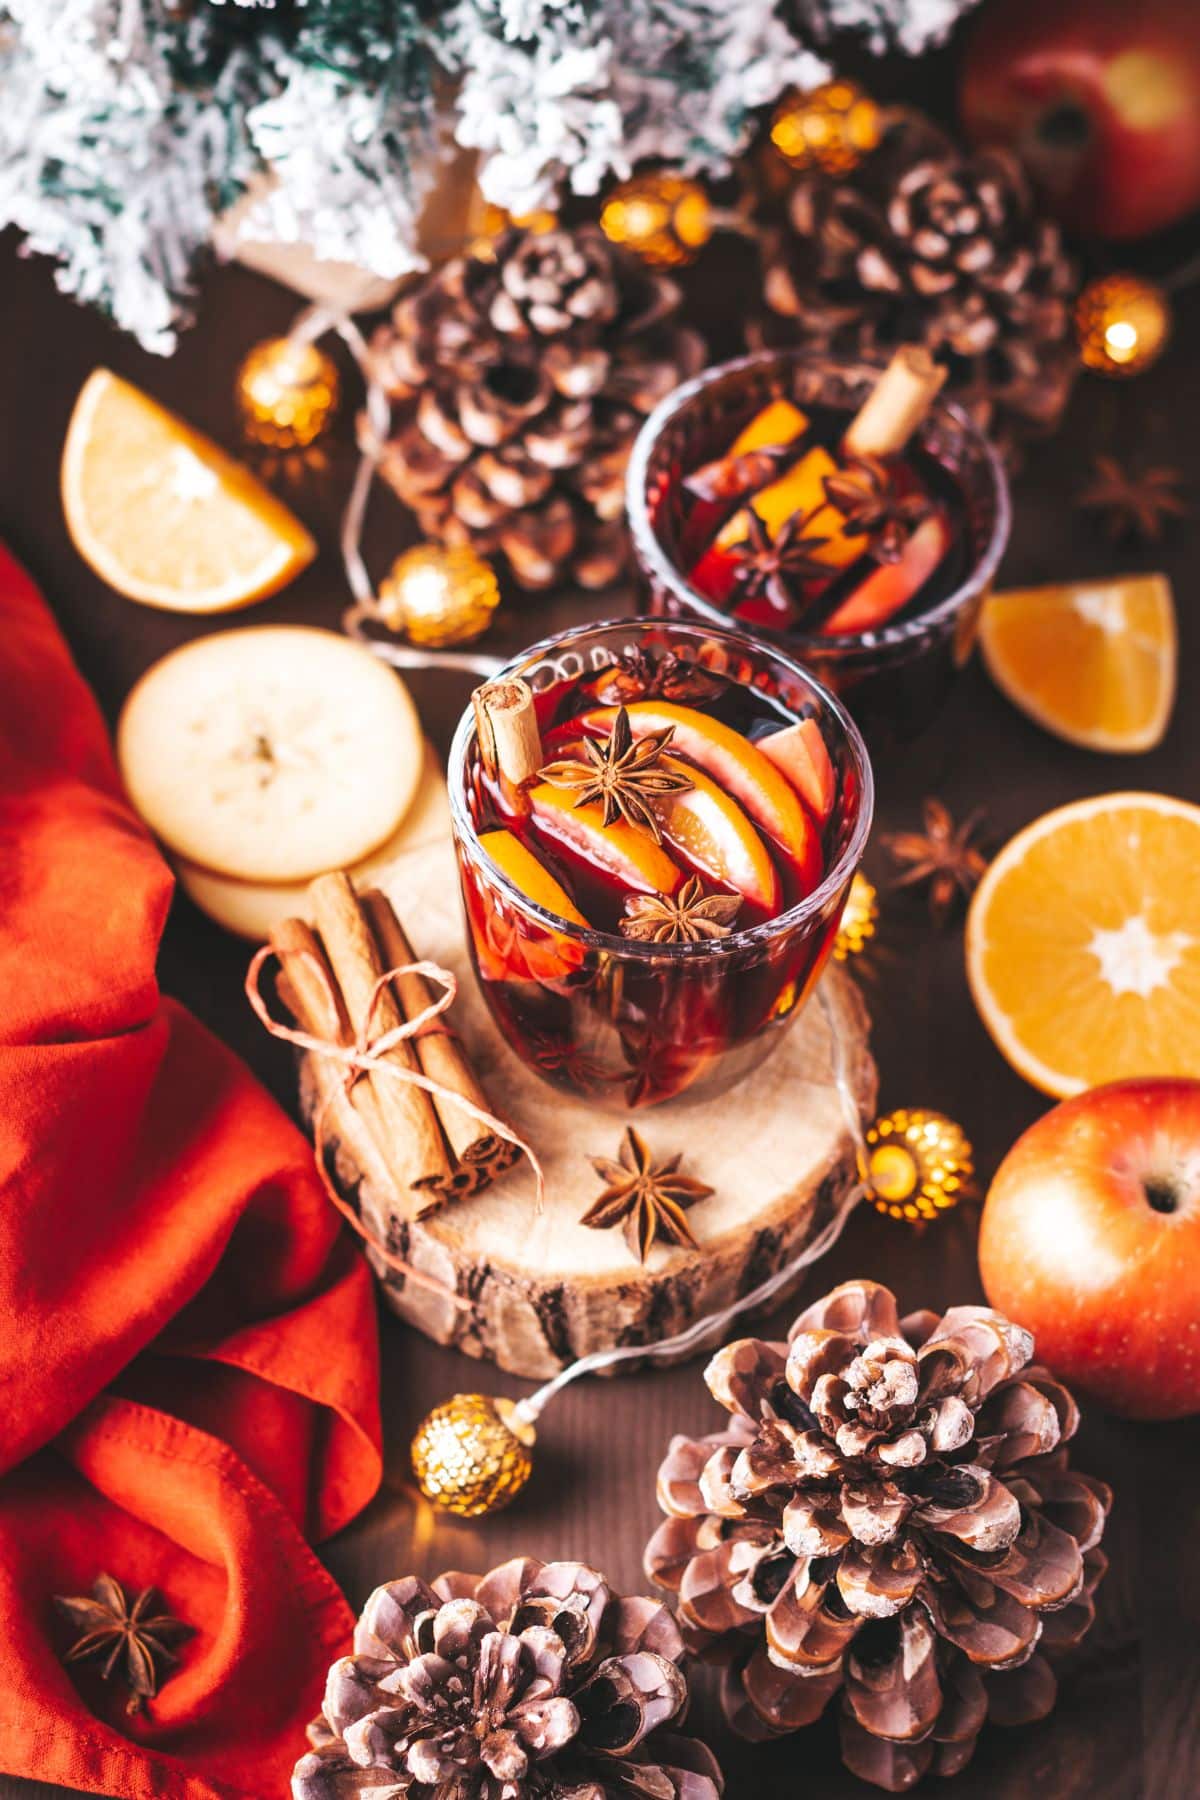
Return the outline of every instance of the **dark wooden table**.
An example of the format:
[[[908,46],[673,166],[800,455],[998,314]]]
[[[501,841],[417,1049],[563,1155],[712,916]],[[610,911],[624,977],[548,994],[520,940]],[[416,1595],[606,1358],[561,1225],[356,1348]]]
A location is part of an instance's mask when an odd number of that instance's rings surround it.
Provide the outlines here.
[[[1130,785],[1200,800],[1200,715],[1191,700],[1200,660],[1194,589],[1200,558],[1200,520],[1183,520],[1157,553],[1113,552],[1071,506],[1097,450],[1181,466],[1200,492],[1195,407],[1181,403],[1200,377],[1200,304],[1184,295],[1174,349],[1156,371],[1129,385],[1080,384],[1061,435],[1030,454],[1016,490],[1017,526],[1002,578],[1010,584],[1162,566],[1174,577],[1181,629],[1181,699],[1165,744],[1140,760],[1101,757],[1057,743],[1013,712],[974,663],[941,716],[903,760],[878,769],[880,827],[913,825],[923,794],[940,794],[957,815],[985,803],[1000,840],[1054,804]],[[1185,1800],[1200,1794],[1200,1435],[1195,1422],[1150,1428],[1121,1423],[1089,1409],[1077,1442],[1078,1463],[1113,1483],[1117,1499],[1107,1540],[1114,1566],[1099,1596],[1099,1622],[1049,1721],[1023,1733],[989,1729],[953,1793],[1007,1800],[1035,1793],[1050,1800]],[[193,634],[231,621],[194,622],[139,607],[113,594],[79,561],[63,529],[57,471],[66,422],[79,385],[97,364],[110,364],[228,445],[238,445],[231,386],[237,360],[257,339],[285,328],[296,302],[266,280],[232,269],[210,275],[200,297],[200,322],[169,361],[154,358],[57,295],[46,264],[19,261],[11,240],[0,240],[0,418],[0,530],[39,579],[110,718],[146,666]],[[712,1430],[718,1417],[696,1365],[572,1387],[546,1414],[534,1482],[511,1512],[472,1525],[434,1516],[412,1489],[407,1451],[413,1427],[429,1406],[462,1388],[514,1393],[523,1385],[424,1340],[385,1314],[382,1324],[387,1467],[382,1492],[360,1520],[321,1552],[356,1607],[381,1579],[453,1566],[483,1568],[519,1552],[582,1558],[602,1566],[620,1586],[638,1586],[641,1548],[656,1519],[653,1473],[670,1432]],[[917,902],[886,895],[878,955],[866,973],[884,1106],[913,1103],[943,1109],[968,1129],[985,1183],[1015,1137],[1048,1104],[1006,1067],[977,1018],[966,987],[960,929],[934,932]],[[974,1209],[960,1210],[921,1235],[862,1210],[803,1291],[809,1297],[853,1274],[890,1282],[905,1309],[978,1298]],[[294,1103],[290,1057],[251,1021],[241,993],[246,949],[178,899],[162,947],[162,982],[237,1048],[286,1106]],[[728,1739],[702,1686],[693,1717],[725,1763],[731,1797],[865,1796],[869,1791],[840,1768],[832,1722],[774,1746],[747,1748]],[[285,490],[322,542],[321,558],[290,591],[254,610],[253,619],[335,624],[346,599],[335,530],[353,459],[346,420],[328,462]],[[691,282],[717,350],[733,346],[723,327],[754,277],[724,247]],[[578,596],[528,602],[503,614],[491,641],[503,651],[600,610]],[[428,732],[443,752],[468,690],[458,677],[429,673],[410,682]],[[369,549],[377,571],[402,546],[407,528],[399,507],[380,495],[370,520]],[[0,1778],[0,1800],[51,1795],[52,1789]],[[605,611],[628,610],[629,596],[608,597]],[[866,864],[878,879],[886,873],[875,849]]]

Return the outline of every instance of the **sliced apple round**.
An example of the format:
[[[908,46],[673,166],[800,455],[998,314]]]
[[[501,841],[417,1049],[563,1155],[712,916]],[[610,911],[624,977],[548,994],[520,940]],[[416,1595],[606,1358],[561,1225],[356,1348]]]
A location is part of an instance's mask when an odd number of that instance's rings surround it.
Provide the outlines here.
[[[808,891],[820,879],[822,858],[817,828],[790,782],[754,744],[724,722],[698,710],[661,699],[632,702],[627,709],[634,738],[674,727],[669,747],[710,776],[791,859],[803,890]],[[578,722],[593,735],[612,730],[617,708],[605,708],[586,712]]]

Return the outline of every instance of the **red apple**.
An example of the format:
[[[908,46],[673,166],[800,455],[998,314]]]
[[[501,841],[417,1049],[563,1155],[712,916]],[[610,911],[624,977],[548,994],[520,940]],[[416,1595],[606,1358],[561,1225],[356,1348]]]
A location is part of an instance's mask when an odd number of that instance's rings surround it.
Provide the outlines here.
[[[990,1304],[1035,1333],[1038,1357],[1066,1380],[1126,1416],[1148,1419],[1176,1418],[1200,1410],[1200,1080],[1135,1079],[1101,1087],[1058,1105],[1022,1136],[1004,1160],[988,1193],[981,1224],[978,1261]]]
[[[994,0],[982,13],[967,49],[962,75],[961,108],[966,131],[977,143],[1009,145],[1025,163],[1050,209],[1071,229],[1108,238],[1135,239],[1175,222],[1200,204],[1200,4],[1195,0]]]

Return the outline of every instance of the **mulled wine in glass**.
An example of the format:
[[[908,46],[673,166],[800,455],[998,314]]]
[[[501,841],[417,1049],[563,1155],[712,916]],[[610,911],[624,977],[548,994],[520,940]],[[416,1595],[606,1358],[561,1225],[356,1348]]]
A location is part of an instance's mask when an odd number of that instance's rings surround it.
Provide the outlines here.
[[[724,1091],[762,1060],[800,1009],[827,960],[870,825],[873,781],[861,736],[836,700],[806,671],[774,649],[727,630],[667,621],[625,620],[582,628],[533,647],[480,693],[524,694],[535,750],[512,775],[489,735],[486,710],[464,716],[451,749],[449,776],[452,815],[472,952],[483,993],[501,1031],[531,1068],[556,1086],[616,1110]]]
[[[797,350],[763,352],[708,370],[673,392],[646,421],[631,459],[627,495],[633,541],[655,614],[731,623],[786,648],[846,701],[872,744],[914,736],[932,717],[973,646],[977,617],[1007,540],[1010,508],[1004,471],[993,449],[964,413],[936,395],[939,373],[920,352],[902,352],[888,369]],[[934,374],[925,394],[906,415],[903,363]]]

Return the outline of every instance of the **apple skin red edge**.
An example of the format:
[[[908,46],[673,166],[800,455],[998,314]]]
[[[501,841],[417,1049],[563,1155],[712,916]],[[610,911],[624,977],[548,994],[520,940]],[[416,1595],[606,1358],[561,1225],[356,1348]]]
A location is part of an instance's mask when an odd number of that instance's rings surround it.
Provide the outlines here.
[[[1121,1415],[1144,1420],[1179,1418],[1200,1411],[1200,1080],[1159,1078],[1117,1082],[1063,1102],[1027,1130],[1006,1156],[987,1195],[980,1227],[979,1264],[985,1291],[995,1309],[1034,1332],[1037,1357],[1070,1385]]]

